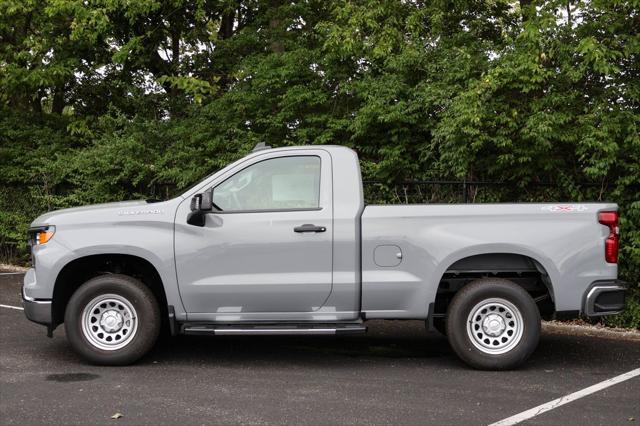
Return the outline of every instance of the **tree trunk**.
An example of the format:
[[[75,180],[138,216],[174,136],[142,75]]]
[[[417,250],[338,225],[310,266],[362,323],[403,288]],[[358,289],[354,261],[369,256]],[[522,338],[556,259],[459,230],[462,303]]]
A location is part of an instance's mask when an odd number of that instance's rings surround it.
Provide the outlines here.
[[[172,59],[171,57],[172,66],[174,74],[178,74],[180,62],[180,39],[181,33],[179,29],[172,29],[171,43]]]
[[[534,0],[519,0],[520,7],[522,15],[522,19],[524,23],[525,22],[534,17],[536,13]]]
[[[218,33],[218,38],[222,40],[229,39],[233,34],[233,29],[235,14],[235,10],[231,10],[223,14],[221,20],[220,27]]]
[[[272,11],[273,14],[269,22],[269,26],[271,42],[271,50],[275,53],[283,53],[285,49],[282,39],[284,34],[283,21],[282,17],[280,15],[281,11],[280,9],[283,3],[283,0],[271,0],[269,3],[269,7]]]
[[[39,89],[36,89],[36,94],[35,98],[30,99],[29,102],[33,111],[37,113],[42,113],[41,95]]]
[[[284,53],[284,46],[279,34],[281,25],[281,20],[276,18],[275,18],[270,21],[270,26],[272,37],[271,48],[274,53]]]
[[[65,102],[64,97],[65,93],[64,88],[64,83],[61,83],[54,88],[52,106],[52,113],[58,114],[62,114],[65,106]]]

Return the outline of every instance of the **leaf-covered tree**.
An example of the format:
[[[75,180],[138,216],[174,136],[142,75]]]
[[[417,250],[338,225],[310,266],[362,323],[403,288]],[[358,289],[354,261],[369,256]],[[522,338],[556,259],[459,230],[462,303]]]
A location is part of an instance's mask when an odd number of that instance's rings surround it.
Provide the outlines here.
[[[401,181],[429,179],[506,182],[505,186],[487,187],[473,194],[472,201],[613,200],[622,206],[621,275],[633,283],[640,283],[640,2],[636,0],[531,0],[381,1],[181,0],[124,2],[117,0],[0,0],[0,242],[4,256],[24,256],[23,234],[30,220],[40,212],[54,208],[137,197],[165,197],[247,152],[258,141],[277,146],[299,144],[339,144],[352,147],[361,155],[364,178],[378,182],[375,202],[397,201]],[[451,190],[424,196],[424,200],[451,201]],[[627,319],[640,325],[640,309],[635,310]]]

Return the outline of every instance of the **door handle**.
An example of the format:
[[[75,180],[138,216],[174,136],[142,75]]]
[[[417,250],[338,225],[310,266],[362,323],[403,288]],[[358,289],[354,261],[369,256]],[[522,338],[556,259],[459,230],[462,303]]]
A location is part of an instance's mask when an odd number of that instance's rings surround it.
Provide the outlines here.
[[[313,232],[317,233],[320,232],[324,232],[326,231],[326,227],[313,225],[314,224],[303,224],[303,225],[295,227],[294,232],[298,233]]]

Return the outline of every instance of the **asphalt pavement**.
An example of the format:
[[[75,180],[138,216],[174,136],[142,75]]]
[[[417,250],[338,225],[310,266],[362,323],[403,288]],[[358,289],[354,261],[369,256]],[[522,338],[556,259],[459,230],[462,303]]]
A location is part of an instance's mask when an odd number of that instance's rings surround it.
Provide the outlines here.
[[[88,365],[70,349],[61,326],[49,340],[43,327],[27,321],[23,312],[6,306],[21,307],[20,292],[21,275],[0,275],[0,310],[0,425],[23,425],[147,425],[279,424],[416,425],[487,425],[640,367],[640,337],[568,331],[560,327],[545,327],[538,350],[521,370],[503,372],[485,372],[470,370],[456,358],[442,335],[426,332],[422,321],[368,321],[369,332],[364,336],[255,337],[187,337],[165,338],[145,359],[130,367],[101,367]],[[640,425],[640,377],[635,377],[534,417],[523,424],[560,425]]]

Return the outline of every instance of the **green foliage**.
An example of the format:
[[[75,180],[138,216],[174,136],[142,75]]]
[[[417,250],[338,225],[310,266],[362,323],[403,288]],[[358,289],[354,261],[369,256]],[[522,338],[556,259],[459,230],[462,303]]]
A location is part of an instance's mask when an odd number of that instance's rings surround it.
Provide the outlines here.
[[[620,314],[614,316],[606,317],[604,323],[609,326],[618,327],[622,327],[640,329],[640,291],[637,289],[632,289],[627,296],[625,310]]]
[[[622,212],[620,274],[640,293],[640,66],[639,3],[635,0],[552,0],[529,2],[509,0],[440,2],[365,1],[323,1],[285,2],[278,0],[223,1],[187,0],[122,2],[117,0],[1,0],[0,11],[0,256],[25,257],[24,234],[30,220],[47,210],[75,205],[143,197],[164,198],[248,152],[255,143],[264,141],[274,146],[301,144],[342,144],[358,150],[365,179],[381,182],[366,192],[376,202],[403,202],[418,197],[422,201],[457,201],[458,195],[445,186],[417,194],[397,183],[408,180],[455,179],[508,182],[505,187],[484,187],[473,196],[474,201],[610,200],[619,203]],[[638,327],[636,307],[611,322]]]

